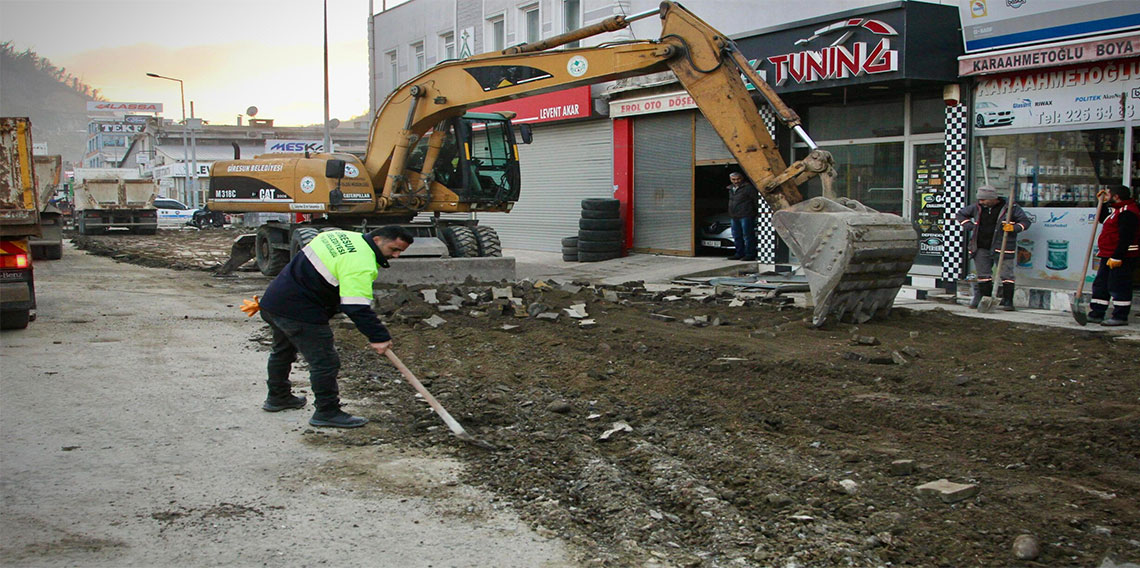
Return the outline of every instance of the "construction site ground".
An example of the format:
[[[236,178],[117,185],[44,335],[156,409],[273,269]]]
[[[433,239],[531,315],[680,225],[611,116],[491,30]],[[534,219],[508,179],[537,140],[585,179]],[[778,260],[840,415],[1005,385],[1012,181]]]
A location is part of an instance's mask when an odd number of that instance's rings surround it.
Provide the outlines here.
[[[339,431],[305,427],[309,410],[295,413],[296,430],[285,442],[329,453],[322,474],[351,491],[380,490],[400,484],[388,465],[393,448],[415,456],[443,455],[461,464],[450,483],[486,490],[489,500],[453,513],[475,519],[503,508],[515,513],[541,536],[567,543],[574,563],[605,566],[1115,566],[1140,560],[1140,345],[1123,334],[963,316],[931,305],[897,309],[885,321],[809,328],[803,307],[736,291],[681,287],[595,266],[576,278],[573,263],[520,266],[520,282],[387,288],[377,292],[377,309],[395,336],[395,351],[468,431],[499,448],[491,452],[457,441],[391,365],[374,355],[347,319],[333,320],[343,363],[341,387],[346,409],[373,420],[361,430]],[[248,271],[231,280],[212,279],[205,270],[223,261],[233,232],[160,231],[160,235],[83,237],[77,246],[122,262],[183,270],[170,273],[230,298],[218,317],[242,318],[234,305],[264,287],[269,279]],[[244,326],[245,340],[262,351],[269,340],[265,326]],[[933,494],[917,488],[940,479],[963,485],[961,493]],[[232,370],[244,382],[262,381],[262,367]],[[300,364],[294,378],[300,392],[309,392]],[[445,565],[477,565],[459,554]]]

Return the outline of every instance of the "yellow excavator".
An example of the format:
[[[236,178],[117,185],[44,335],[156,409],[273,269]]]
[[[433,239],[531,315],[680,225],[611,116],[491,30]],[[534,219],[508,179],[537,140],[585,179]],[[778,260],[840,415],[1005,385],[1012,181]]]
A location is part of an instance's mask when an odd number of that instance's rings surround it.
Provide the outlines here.
[[[851,200],[819,198],[804,201],[797,186],[820,174],[825,186],[834,172],[831,154],[818,148],[801,126],[800,119],[757,74],[732,41],[678,4],[666,1],[656,10],[629,16],[615,16],[593,25],[539,41],[436,65],[400,86],[387,97],[375,116],[364,160],[340,153],[277,154],[215,162],[210,180],[208,208],[224,212],[311,213],[311,219],[302,223],[267,223],[235,241],[232,257],[219,272],[231,271],[253,257],[262,273],[274,275],[323,228],[358,228],[408,222],[420,212],[434,213],[431,223],[413,226],[418,236],[439,237],[453,256],[500,256],[501,246],[494,229],[473,222],[442,219],[441,213],[508,212],[521,194],[518,154],[511,113],[467,113],[469,108],[571,87],[672,70],[772,209],[775,228],[801,261],[814,302],[813,324],[821,325],[830,318],[860,321],[887,314],[917,252],[917,237],[911,225],[898,216],[877,212]],[[764,124],[745,82],[750,82],[780,118],[812,150],[806,158],[786,166]],[[635,20],[656,15],[662,19],[660,39],[623,41],[576,49],[554,49],[591,36],[624,28]],[[529,143],[531,135],[528,125],[519,125],[520,142]]]

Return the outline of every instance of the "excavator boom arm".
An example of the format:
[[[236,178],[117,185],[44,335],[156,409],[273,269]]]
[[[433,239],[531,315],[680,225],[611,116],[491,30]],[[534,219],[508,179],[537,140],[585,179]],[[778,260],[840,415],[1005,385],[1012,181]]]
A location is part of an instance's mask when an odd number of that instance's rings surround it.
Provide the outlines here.
[[[791,175],[779,176],[788,171],[740,74],[750,71],[730,40],[677,4],[664,1],[657,12],[662,20],[662,37],[655,41],[629,41],[578,49],[550,50],[562,44],[626,27],[631,19],[616,16],[589,27],[535,43],[512,47],[507,50],[439,64],[409,81],[388,96],[374,120],[364,165],[375,186],[384,188],[377,198],[382,201],[393,196],[404,172],[409,148],[432,127],[473,107],[578,86],[672,69],[774,211],[803,200]],[[761,91],[789,127],[799,125],[799,118],[764,84]],[[800,166],[792,170],[798,175],[806,169]]]

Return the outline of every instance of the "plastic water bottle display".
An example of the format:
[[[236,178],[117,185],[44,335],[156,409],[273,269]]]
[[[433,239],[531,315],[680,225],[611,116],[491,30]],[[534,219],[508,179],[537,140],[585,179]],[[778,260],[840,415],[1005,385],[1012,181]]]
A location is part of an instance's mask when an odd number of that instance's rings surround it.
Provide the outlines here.
[[[1047,262],[1046,267],[1051,270],[1055,270],[1059,271],[1068,269],[1068,258],[1069,240],[1048,240]]]

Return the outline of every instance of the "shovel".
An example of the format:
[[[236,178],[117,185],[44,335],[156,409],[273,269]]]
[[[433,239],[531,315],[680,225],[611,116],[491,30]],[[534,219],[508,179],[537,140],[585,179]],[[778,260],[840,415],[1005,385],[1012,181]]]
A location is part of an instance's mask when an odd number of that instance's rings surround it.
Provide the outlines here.
[[[408,383],[412,385],[424,398],[458,439],[481,448],[493,451],[497,449],[494,445],[470,435],[448,412],[423,385],[419,382],[415,376],[402,362],[390,348],[384,353],[392,364],[397,367]]]
[[[991,296],[982,299],[978,306],[978,311],[982,313],[992,313],[998,301],[997,299],[1001,286],[996,285],[1000,280],[1001,270],[1010,233],[1003,230],[1003,234],[998,262],[994,273],[995,281]],[[1007,200],[1006,209],[1005,223],[1010,223],[1012,215],[1012,210],[1014,203],[1014,190],[1011,183],[1008,201]]]
[[[1077,323],[1082,326],[1086,326],[1088,321],[1087,316],[1088,303],[1083,296],[1083,289],[1086,280],[1085,273],[1088,267],[1098,227],[1100,217],[1104,203],[1104,201],[1098,198],[1097,211],[1092,226],[1092,230],[1080,276],[1080,281],[1077,292],[1071,303],[1071,311],[1074,318]]]

